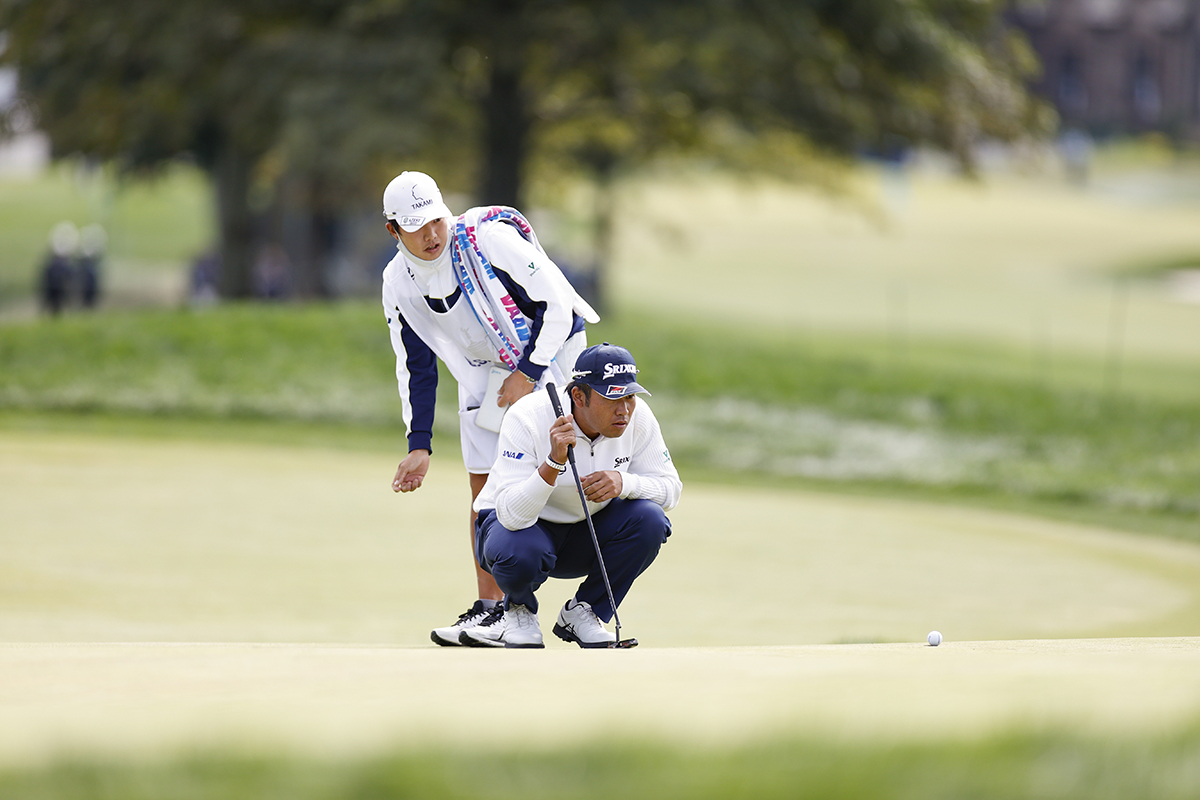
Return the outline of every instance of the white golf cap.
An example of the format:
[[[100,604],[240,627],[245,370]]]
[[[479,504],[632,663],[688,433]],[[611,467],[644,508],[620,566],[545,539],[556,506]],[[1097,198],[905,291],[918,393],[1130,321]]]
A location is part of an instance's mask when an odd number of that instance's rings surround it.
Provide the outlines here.
[[[432,220],[440,218],[448,218],[453,216],[443,201],[441,193],[435,181],[428,174],[412,171],[405,171],[391,181],[386,188],[383,195],[383,212],[386,218],[393,220],[406,232],[415,232]]]

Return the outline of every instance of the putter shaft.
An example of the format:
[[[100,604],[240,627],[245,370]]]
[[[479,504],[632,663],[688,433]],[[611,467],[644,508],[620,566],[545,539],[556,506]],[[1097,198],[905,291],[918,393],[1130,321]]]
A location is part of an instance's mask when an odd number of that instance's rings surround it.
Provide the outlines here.
[[[616,642],[615,646],[620,646],[620,623],[616,604],[607,573],[598,540],[574,457],[573,444],[567,450],[568,460],[582,505],[587,524],[594,546],[598,562],[607,594],[612,610],[615,629]],[[546,386],[556,417],[563,416],[562,407],[557,394],[555,385],[549,381]]]

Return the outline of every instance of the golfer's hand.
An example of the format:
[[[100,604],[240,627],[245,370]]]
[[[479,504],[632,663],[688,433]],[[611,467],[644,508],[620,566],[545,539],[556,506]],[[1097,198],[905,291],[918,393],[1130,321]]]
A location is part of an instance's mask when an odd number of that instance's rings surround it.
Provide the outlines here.
[[[622,473],[615,470],[595,472],[581,478],[581,483],[583,487],[585,496],[588,501],[595,503],[601,502],[619,497],[623,486]]]
[[[519,371],[513,371],[502,383],[497,402],[498,406],[508,406],[514,403],[522,397],[533,392],[536,385],[530,382],[526,376]]]
[[[400,462],[393,481],[392,487],[394,492],[410,492],[420,488],[427,473],[430,460],[429,450],[413,450]]]
[[[573,423],[573,416],[566,414],[555,420],[549,432],[551,449],[550,456],[556,463],[563,464],[568,463],[568,448],[576,443],[576,438]]]

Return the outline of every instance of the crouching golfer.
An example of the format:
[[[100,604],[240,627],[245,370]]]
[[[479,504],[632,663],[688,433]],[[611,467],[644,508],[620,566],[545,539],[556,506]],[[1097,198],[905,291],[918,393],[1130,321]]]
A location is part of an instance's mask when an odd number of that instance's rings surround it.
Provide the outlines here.
[[[677,505],[683,488],[653,412],[637,395],[647,391],[636,382],[637,366],[628,350],[606,343],[585,349],[575,362],[574,380],[561,390],[564,415],[556,418],[549,396],[542,391],[523,397],[511,407],[501,426],[498,458],[476,502],[476,558],[504,593],[503,603],[477,625],[460,632],[460,643],[472,647],[544,648],[535,593],[547,578],[585,578],[561,610],[552,631],[560,638],[587,648],[609,647],[616,637],[602,625],[614,616],[573,475],[568,474],[568,447],[574,445],[576,462],[615,601],[619,605],[638,576],[652,563],[672,530],[666,513]]]

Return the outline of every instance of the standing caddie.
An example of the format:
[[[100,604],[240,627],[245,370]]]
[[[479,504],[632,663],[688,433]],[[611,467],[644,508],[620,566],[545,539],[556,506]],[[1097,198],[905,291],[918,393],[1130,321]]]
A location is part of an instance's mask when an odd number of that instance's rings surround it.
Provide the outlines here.
[[[521,399],[509,410],[501,427],[498,458],[477,500],[476,557],[504,592],[503,606],[459,634],[463,645],[485,647],[544,648],[535,593],[548,577],[584,579],[559,612],[553,633],[584,648],[608,648],[617,638],[603,626],[614,614],[596,552],[597,541],[611,585],[613,601],[619,606],[634,582],[653,562],[672,530],[666,513],[677,505],[683,488],[652,410],[639,395],[648,393],[636,380],[638,369],[627,349],[605,343],[585,349],[576,361],[573,380],[561,391],[564,416],[557,416],[545,391]],[[593,543],[574,477],[566,474],[569,446],[574,446],[576,465],[597,537]]]
[[[396,470],[392,490],[406,494],[421,487],[430,465],[439,358],[457,382],[461,448],[474,502],[496,458],[500,418],[506,408],[547,381],[561,382],[586,344],[585,323],[600,319],[572,287],[557,265],[546,255],[528,221],[514,208],[498,206],[472,208],[456,218],[450,213],[434,180],[424,173],[407,171],[393,179],[382,194],[387,231],[397,240],[397,253],[383,272],[382,302],[396,359],[396,371],[409,449]],[[491,575],[475,566],[479,599],[450,626],[432,630],[431,639],[439,645],[460,645],[460,632],[487,617],[503,596]],[[469,513],[469,532],[473,545],[475,511]]]

